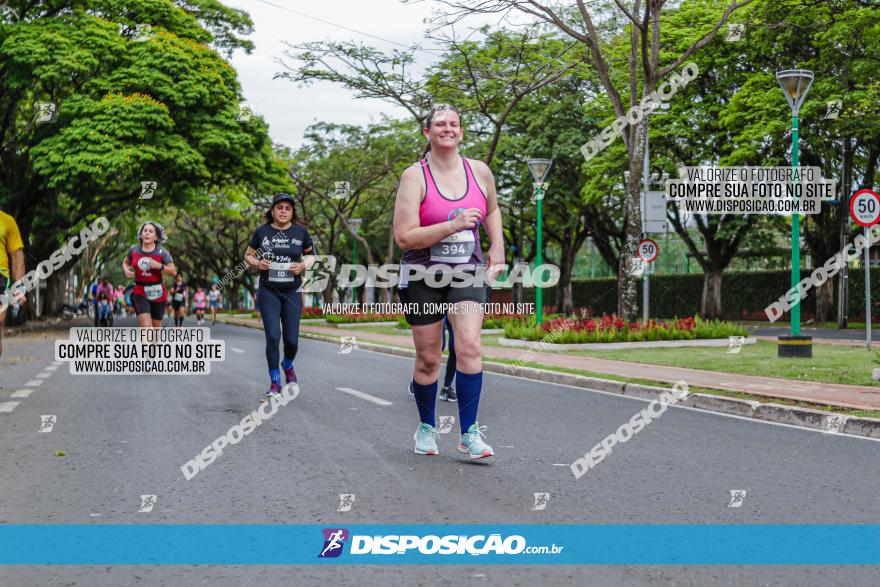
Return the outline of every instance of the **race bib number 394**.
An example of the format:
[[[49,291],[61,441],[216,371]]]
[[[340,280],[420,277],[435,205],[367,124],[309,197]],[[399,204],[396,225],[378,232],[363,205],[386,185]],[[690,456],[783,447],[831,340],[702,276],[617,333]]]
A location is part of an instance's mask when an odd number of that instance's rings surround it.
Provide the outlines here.
[[[475,240],[473,230],[463,230],[448,237],[431,247],[431,261],[446,263],[469,263],[475,248]]]

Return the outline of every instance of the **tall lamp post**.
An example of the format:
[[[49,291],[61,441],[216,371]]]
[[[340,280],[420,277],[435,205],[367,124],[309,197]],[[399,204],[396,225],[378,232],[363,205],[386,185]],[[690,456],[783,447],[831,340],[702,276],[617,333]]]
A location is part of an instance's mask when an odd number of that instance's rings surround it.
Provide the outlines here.
[[[534,181],[534,190],[533,200],[537,201],[536,224],[536,266],[540,267],[543,263],[542,234],[542,203],[544,196],[546,187],[544,181],[552,165],[552,159],[540,158],[534,158],[527,161],[529,169]],[[543,291],[541,287],[536,287],[536,322],[539,326],[542,322],[543,306]]]
[[[804,101],[814,78],[813,71],[798,69],[777,71],[776,77],[792,110],[792,140],[791,163],[792,167],[795,171],[799,166],[799,110]],[[812,357],[811,337],[800,336],[800,318],[801,312],[800,299],[790,309],[790,336],[779,338],[778,356],[782,357],[801,356]],[[795,212],[792,216],[791,235],[792,255],[791,278],[791,287],[796,289],[800,278],[800,229],[799,214]]]
[[[356,236],[363,220],[362,218],[352,218],[348,221],[353,237],[353,265],[357,266],[357,240]],[[358,303],[358,292],[357,287],[352,287],[353,292],[352,303]]]

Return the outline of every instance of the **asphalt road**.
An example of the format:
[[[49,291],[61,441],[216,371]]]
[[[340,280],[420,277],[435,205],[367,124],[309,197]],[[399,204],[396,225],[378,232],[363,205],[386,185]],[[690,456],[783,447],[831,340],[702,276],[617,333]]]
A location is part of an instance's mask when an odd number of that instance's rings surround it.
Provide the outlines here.
[[[258,406],[266,384],[261,331],[217,324],[212,336],[226,341],[227,361],[213,364],[210,376],[70,376],[66,364],[53,371],[53,338],[68,336],[65,330],[6,338],[0,371],[0,523],[107,524],[157,523],[326,524],[479,523],[531,524],[880,523],[878,442],[678,408],[669,410],[577,481],[567,466],[646,405],[642,400],[486,373],[479,419],[496,454],[495,463],[472,463],[454,450],[458,430],[440,436],[440,457],[422,457],[412,454],[412,435],[418,423],[415,407],[405,388],[413,367],[410,359],[358,350],[342,355],[336,345],[303,339],[296,365],[302,391],[298,398],[188,482],[179,467]],[[0,585],[321,585],[443,585],[447,584],[651,586],[670,585],[877,585],[876,567],[482,566],[293,567],[265,566],[103,566],[0,567]],[[544,511],[532,511],[535,492],[549,492],[551,501]],[[747,490],[741,508],[728,508],[731,489]],[[338,512],[339,494],[356,494],[352,511]],[[144,493],[158,496],[152,512],[138,512]],[[51,433],[39,433],[43,414],[57,416]],[[458,415],[456,405],[438,402],[438,417]]]

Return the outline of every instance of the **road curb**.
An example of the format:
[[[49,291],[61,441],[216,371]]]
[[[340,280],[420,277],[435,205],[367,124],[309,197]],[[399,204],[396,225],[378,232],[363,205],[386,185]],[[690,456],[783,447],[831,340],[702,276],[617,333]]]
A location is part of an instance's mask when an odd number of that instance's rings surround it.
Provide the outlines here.
[[[700,409],[747,417],[754,417],[755,411],[761,404],[753,400],[747,400],[696,393],[689,396],[690,406]]]
[[[841,431],[847,434],[851,434],[873,438],[880,438],[880,420],[871,418],[861,417],[848,417]]]
[[[780,423],[791,424],[822,430],[827,430],[829,426],[831,418],[835,416],[845,417],[839,414],[804,408],[794,407],[771,403],[766,404],[760,404],[755,408],[753,418]]]
[[[757,401],[694,393],[676,404],[705,411],[733,415],[771,422],[796,425],[824,431],[828,431],[831,423],[838,417],[842,423],[837,432],[869,438],[880,438],[880,419],[848,416],[842,414],[771,403],[764,404]],[[519,377],[652,400],[659,399],[661,393],[668,392],[672,389],[637,384],[507,364],[484,361],[484,370]],[[357,342],[357,348],[407,357],[414,357],[416,351],[372,343]],[[301,332],[300,337],[328,342],[340,343],[337,337]]]

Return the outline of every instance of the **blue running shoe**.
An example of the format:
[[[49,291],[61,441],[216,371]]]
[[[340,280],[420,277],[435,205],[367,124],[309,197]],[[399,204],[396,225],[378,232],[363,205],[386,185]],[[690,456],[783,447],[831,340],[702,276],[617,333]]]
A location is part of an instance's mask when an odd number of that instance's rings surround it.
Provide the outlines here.
[[[458,452],[469,454],[471,460],[475,460],[494,456],[494,452],[492,448],[481,439],[484,437],[483,431],[486,427],[480,427],[477,421],[469,427],[467,434],[463,434],[457,448]]]
[[[414,450],[415,454],[430,455],[435,456],[439,454],[437,446],[437,432],[435,428],[425,423],[420,423],[419,427],[414,435],[415,446]]]

